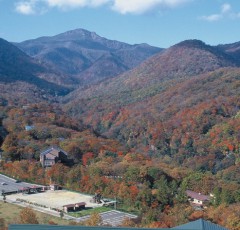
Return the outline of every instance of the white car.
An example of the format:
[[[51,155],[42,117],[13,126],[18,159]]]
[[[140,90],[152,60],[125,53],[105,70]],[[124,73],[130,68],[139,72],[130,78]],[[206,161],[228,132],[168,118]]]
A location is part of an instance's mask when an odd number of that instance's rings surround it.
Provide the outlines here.
[[[1,185],[7,185],[7,183],[6,182],[2,182]]]

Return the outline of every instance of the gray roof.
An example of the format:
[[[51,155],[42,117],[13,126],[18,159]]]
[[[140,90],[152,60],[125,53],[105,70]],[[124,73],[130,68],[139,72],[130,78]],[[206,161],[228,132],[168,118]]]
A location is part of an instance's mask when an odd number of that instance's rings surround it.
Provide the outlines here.
[[[195,199],[202,201],[210,200],[210,196],[204,195],[200,193],[195,192],[190,190],[188,190],[186,191],[187,195],[188,196]]]
[[[182,229],[187,230],[185,229],[194,230],[227,230],[229,229],[220,226],[216,224],[211,223],[210,221],[206,221],[202,219],[198,219],[198,220],[187,223],[173,228],[174,229],[179,229],[184,230]]]
[[[60,148],[55,146],[52,146],[48,148],[41,152],[40,155],[42,155],[42,156],[47,154],[51,152],[51,151],[55,149],[56,150],[60,152],[62,152],[66,155],[67,155],[69,154]]]

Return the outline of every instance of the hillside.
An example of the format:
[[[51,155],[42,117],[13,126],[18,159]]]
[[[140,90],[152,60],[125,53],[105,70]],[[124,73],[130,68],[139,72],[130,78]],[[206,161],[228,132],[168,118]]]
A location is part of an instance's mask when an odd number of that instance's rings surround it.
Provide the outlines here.
[[[208,170],[218,171],[217,155],[221,155],[221,160],[225,158],[226,152],[238,149],[238,139],[226,133],[221,137],[217,134],[218,130],[231,129],[231,133],[236,133],[239,121],[239,75],[240,71],[236,59],[222,48],[209,46],[199,40],[187,40],[175,45],[164,51],[153,56],[134,69],[116,77],[85,88],[79,88],[62,98],[63,106],[68,115],[80,119],[86,127],[91,127],[97,136],[118,140],[128,148],[133,149],[142,153],[160,157],[171,156],[177,163],[189,164],[189,157],[194,158],[199,156],[205,156],[207,160],[211,153],[215,163],[211,166],[197,166],[192,163],[192,168],[204,167]],[[44,100],[56,101],[56,89],[67,90],[62,86],[54,84],[38,77],[43,72],[47,77],[46,65],[40,65],[21,51],[3,40],[2,51],[2,65],[1,70],[3,74],[1,80],[5,84],[0,84],[2,99],[17,105],[20,99],[22,105],[29,103],[40,102]],[[113,65],[120,60],[113,53],[100,58],[101,66],[96,63],[85,71],[89,75],[86,80],[94,76],[94,69],[98,69],[100,74],[102,70],[101,67],[112,63],[108,71],[113,74],[114,68],[118,69],[120,65]],[[90,36],[93,40],[100,41],[110,49],[118,49],[129,45],[116,42],[103,40],[94,34],[84,31],[85,36]],[[64,41],[69,38],[69,33],[58,35],[59,41]],[[69,32],[73,39],[79,36],[79,31]],[[9,92],[14,90],[16,96],[12,98]],[[239,157],[234,155],[234,159],[228,164],[232,164]],[[92,82],[97,79],[93,77]],[[108,57],[109,61],[105,62]]]
[[[18,92],[22,91],[24,87],[28,89],[23,92],[30,91],[38,91],[39,94],[47,96],[63,95],[70,91],[68,88],[46,80],[47,79],[55,78],[56,74],[52,70],[41,64],[37,62],[33,59],[28,56],[16,47],[8,42],[0,38],[0,81],[1,95],[8,94],[14,90],[15,96],[18,97]],[[27,85],[30,87],[25,87]],[[35,94],[31,94],[32,96]]]
[[[103,101],[109,105],[114,106],[125,105],[141,101],[161,92],[178,82],[218,69],[222,67],[234,67],[238,65],[230,56],[218,49],[205,44],[203,42],[196,40],[188,40],[173,46],[161,53],[155,55],[147,60],[136,68],[121,75],[116,78],[105,81],[95,86],[90,87],[85,90],[83,94],[83,89],[76,90],[65,99],[71,101],[75,98],[77,99],[89,100],[87,107],[92,107],[91,102],[97,106],[99,100],[100,104]]]
[[[136,66],[149,57],[162,50],[162,49],[145,44],[131,45],[121,42],[106,39],[96,34],[96,33],[81,29],[78,29],[70,31],[51,37],[43,37],[32,40],[25,41],[21,43],[16,44],[17,46],[29,55],[42,61],[51,64],[52,67],[59,70],[64,74],[73,76],[79,80],[81,85],[86,85],[101,81],[106,78],[113,77]]]
[[[163,53],[154,56],[135,69],[116,78],[103,82],[95,87],[90,87],[84,91],[76,91],[67,96],[68,103],[66,109],[77,116],[81,116],[85,124],[92,126],[96,131],[109,138],[116,138],[130,147],[150,155],[162,157],[166,155],[170,156],[177,162],[187,164],[192,161],[188,157],[194,158],[200,156],[203,162],[198,165],[190,164],[192,168],[203,168],[207,170],[218,171],[220,162],[224,159],[231,145],[237,152],[239,140],[226,132],[222,137],[215,133],[228,127],[232,133],[237,134],[239,125],[239,116],[235,117],[239,110],[239,103],[240,91],[239,80],[240,69],[233,67],[237,65],[230,56],[218,49],[209,46],[199,41],[185,41],[170,48]],[[214,164],[210,166],[209,156],[212,156]],[[231,161],[225,164],[233,164],[237,155]],[[221,155],[221,161],[216,159]],[[218,144],[214,144],[217,140]]]
[[[240,62],[240,42],[236,42],[236,43],[222,45],[218,45],[217,47],[225,52],[229,55],[230,55],[235,59],[239,66]]]
[[[135,149],[125,148],[118,142],[98,136],[83,127],[79,128],[79,120],[73,119],[68,116],[55,104],[39,103],[41,104],[33,104],[23,108],[5,108],[6,114],[3,124],[8,133],[1,147],[4,157],[12,160],[7,162],[1,161],[0,172],[22,181],[33,181],[37,184],[48,185],[50,181],[70,190],[91,194],[98,193],[105,197],[113,199],[117,196],[118,204],[118,210],[139,213],[139,217],[133,225],[143,227],[161,220],[157,226],[174,227],[176,222],[185,221],[199,216],[208,219],[213,218],[215,222],[234,230],[239,222],[239,172],[239,163],[233,164],[230,152],[224,160],[222,155],[219,155],[215,162],[211,153],[207,160],[205,155],[195,158],[188,156],[188,165],[177,166],[174,158],[167,155],[163,158],[158,152],[157,147],[151,149],[156,152],[143,156],[144,151],[137,153]],[[69,167],[59,162],[46,169],[39,164],[39,155],[41,151],[51,145],[57,145],[64,149],[75,161],[75,165]],[[195,210],[184,195],[186,188],[206,194],[212,193],[217,197],[216,201],[212,201],[204,211]],[[215,163],[219,170],[216,175],[206,172],[206,162],[211,165]],[[151,134],[153,139],[162,134],[160,125],[155,123],[156,132]],[[33,124],[33,129],[26,131],[25,124]],[[218,134],[224,133],[226,129],[219,128]],[[235,130],[240,130],[238,125]],[[231,121],[236,124],[235,120]]]

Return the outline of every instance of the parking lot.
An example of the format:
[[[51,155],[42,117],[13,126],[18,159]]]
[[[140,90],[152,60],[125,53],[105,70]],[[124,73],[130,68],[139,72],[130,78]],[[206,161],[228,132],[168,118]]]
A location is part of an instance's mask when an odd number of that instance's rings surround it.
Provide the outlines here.
[[[2,194],[2,191],[7,192],[12,192],[20,190],[24,187],[32,187],[36,185],[28,183],[24,182],[21,182],[5,176],[1,174],[0,175],[0,194]]]
[[[103,224],[109,225],[114,227],[117,226],[121,225],[123,221],[128,219],[137,218],[137,216],[132,214],[127,213],[116,210],[111,210],[113,211],[109,211],[101,213],[100,214],[100,215],[102,219]],[[76,219],[77,222],[81,222],[88,219],[90,217],[88,216],[84,216],[86,217],[81,217]]]

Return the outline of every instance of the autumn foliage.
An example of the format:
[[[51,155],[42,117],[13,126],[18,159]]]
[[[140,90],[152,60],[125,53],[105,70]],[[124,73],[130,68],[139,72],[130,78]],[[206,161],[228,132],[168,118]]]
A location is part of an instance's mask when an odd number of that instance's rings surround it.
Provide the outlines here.
[[[0,141],[3,159],[0,165],[1,172],[20,180],[42,184],[57,183],[68,189],[93,194],[99,192],[105,197],[116,199],[119,207],[127,211],[139,212],[140,220],[132,222],[126,220],[124,224],[130,226],[171,227],[200,218],[208,219],[234,230],[239,228],[240,177],[239,134],[240,127],[239,100],[239,70],[226,68],[183,81],[174,81],[161,92],[159,85],[149,91],[132,92],[132,97],[116,97],[113,104],[110,95],[106,95],[104,104],[96,97],[82,100],[84,107],[69,104],[64,108],[57,104],[44,102],[25,106],[18,106],[14,104],[1,106],[0,116]],[[43,169],[39,162],[40,151],[51,145],[56,145],[67,151],[75,163],[72,167],[59,163],[48,169]],[[205,194],[213,193],[215,199],[211,200],[210,207],[204,212],[194,210],[189,204],[185,192],[187,188]],[[25,210],[21,218],[23,224],[29,221],[27,212],[33,215],[30,210]],[[94,225],[100,221],[95,215],[90,225]],[[75,108],[83,112],[76,114]],[[31,126],[30,130],[26,130],[26,126]],[[116,93],[122,94],[115,88]],[[136,83],[128,81],[130,85]],[[33,216],[32,220],[37,221]]]
[[[22,209],[19,215],[21,225],[22,224],[37,224],[39,223],[37,219],[37,217],[35,213],[31,208],[27,207],[23,209]]]

